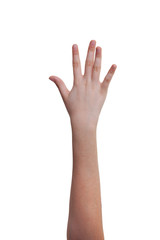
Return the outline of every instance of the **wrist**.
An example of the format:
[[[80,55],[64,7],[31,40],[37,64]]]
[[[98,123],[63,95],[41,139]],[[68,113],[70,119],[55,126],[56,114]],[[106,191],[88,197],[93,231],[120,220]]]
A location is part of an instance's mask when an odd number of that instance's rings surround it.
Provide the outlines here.
[[[97,126],[98,125],[94,122],[92,122],[87,119],[75,117],[74,119],[73,117],[71,118],[70,119],[72,131],[77,130],[75,131],[84,132],[96,132]]]

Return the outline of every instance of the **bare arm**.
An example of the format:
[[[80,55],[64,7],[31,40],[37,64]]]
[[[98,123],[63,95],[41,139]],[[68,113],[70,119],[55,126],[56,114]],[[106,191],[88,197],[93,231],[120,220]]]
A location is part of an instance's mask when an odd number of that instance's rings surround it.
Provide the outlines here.
[[[99,80],[100,71],[101,67],[102,49],[99,47],[96,48],[96,54],[94,59],[95,47],[96,43],[93,39],[89,44],[85,67],[84,75],[82,75],[78,48],[77,44],[72,46],[73,60],[73,67],[74,81],[73,88],[69,92],[62,80],[55,76],[51,76],[50,79],[55,82],[60,92],[70,117],[72,133],[73,159],[73,164],[72,181],[70,198],[69,215],[67,229],[67,240],[104,240],[102,221],[101,197],[100,190],[100,182],[98,166],[97,146],[96,137],[96,132],[99,115],[107,94],[108,87],[117,65],[112,65],[102,83]]]
[[[78,126],[76,127],[73,123],[72,132],[73,158],[73,169],[71,190],[70,199],[70,209],[68,222],[67,237],[68,240],[77,239],[81,239],[85,240],[93,239],[102,240],[104,239],[103,235],[101,209],[100,184],[97,156],[96,130],[91,128],[90,126],[86,126],[84,129]]]

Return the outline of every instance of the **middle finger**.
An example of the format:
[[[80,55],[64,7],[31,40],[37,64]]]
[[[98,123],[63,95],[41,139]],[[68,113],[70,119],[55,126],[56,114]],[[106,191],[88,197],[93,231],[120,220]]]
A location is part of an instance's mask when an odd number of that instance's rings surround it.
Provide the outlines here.
[[[87,55],[85,63],[85,69],[84,76],[91,79],[93,65],[94,61],[94,57],[96,42],[95,40],[91,40],[89,44]]]

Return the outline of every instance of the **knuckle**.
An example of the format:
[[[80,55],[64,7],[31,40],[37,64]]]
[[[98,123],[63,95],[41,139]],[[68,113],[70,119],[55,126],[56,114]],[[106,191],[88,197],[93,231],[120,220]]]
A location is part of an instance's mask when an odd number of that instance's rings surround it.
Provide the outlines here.
[[[108,73],[106,78],[110,80],[111,80],[111,79],[113,75],[113,74],[114,73],[110,72]]]
[[[86,60],[86,66],[89,67],[93,65],[93,61],[89,60]]]
[[[93,71],[98,72],[100,71],[101,67],[102,66],[94,65],[93,67]]]
[[[73,61],[73,67],[76,68],[79,66],[79,62],[77,61]]]
[[[89,47],[89,51],[93,52],[95,49],[95,45],[90,45]]]
[[[90,47],[89,50],[90,52],[94,52],[95,48],[94,47]]]
[[[114,70],[112,68],[109,73],[112,74],[114,73]]]
[[[104,85],[104,81],[102,85],[101,83],[101,91],[102,95],[105,94],[108,88],[108,87],[105,83]]]
[[[115,71],[114,67],[113,69],[112,67],[109,72],[109,74],[113,75]]]
[[[105,80],[106,85],[108,86],[110,84],[111,80],[111,78],[106,77]]]
[[[106,78],[105,80],[108,85],[111,79],[110,78]]]

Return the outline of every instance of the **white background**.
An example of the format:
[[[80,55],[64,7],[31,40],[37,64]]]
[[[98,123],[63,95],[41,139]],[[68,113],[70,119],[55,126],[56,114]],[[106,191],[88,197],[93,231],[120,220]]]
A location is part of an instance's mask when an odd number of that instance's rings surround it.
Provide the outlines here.
[[[117,69],[110,85],[107,98],[100,115],[97,131],[98,154],[101,186],[104,234],[106,240],[143,240],[160,240],[160,129],[159,125],[160,121],[159,107],[160,103],[160,48],[159,25],[160,17],[159,13],[158,0],[146,1],[139,0],[131,1],[126,0],[90,1],[52,0],[38,1],[34,0],[22,1],[18,0],[12,1],[2,0],[0,4],[0,130],[0,240],[37,240],[66,239],[66,235],[72,167],[72,153],[70,119],[56,85],[47,78],[51,75],[55,75],[61,78],[70,90],[73,83],[72,60],[72,44],[78,44],[83,71],[89,41],[95,39],[98,46],[102,46],[102,60],[101,81],[103,80],[111,65],[117,63]]]

